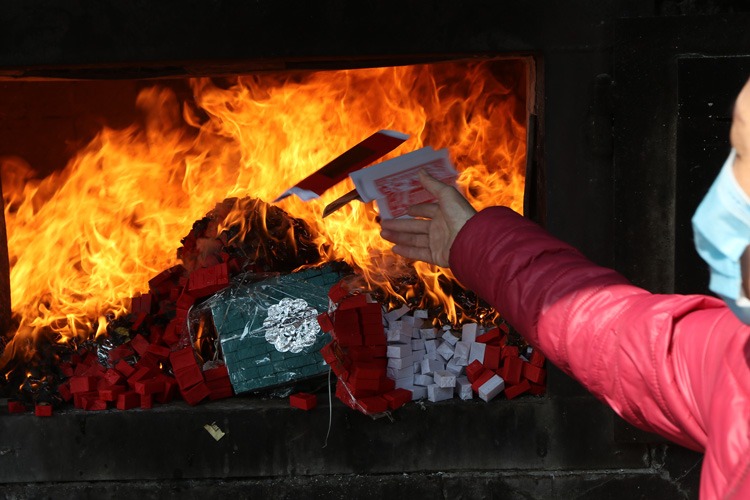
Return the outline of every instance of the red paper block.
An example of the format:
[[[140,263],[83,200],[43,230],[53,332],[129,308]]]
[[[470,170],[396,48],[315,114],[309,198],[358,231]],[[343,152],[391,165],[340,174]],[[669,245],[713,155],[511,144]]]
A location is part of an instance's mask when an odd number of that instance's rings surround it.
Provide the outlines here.
[[[141,356],[145,353],[149,346],[149,342],[142,335],[138,334],[134,338],[130,340],[129,345]]]
[[[353,365],[352,372],[352,377],[360,379],[367,379],[378,380],[386,375],[386,364],[383,362],[375,362],[359,361]]]
[[[509,357],[505,359],[501,377],[509,384],[517,384],[521,382],[523,366],[524,361],[518,357]]]
[[[496,374],[489,370],[484,370],[471,384],[473,392],[478,392],[479,388],[486,382]]]
[[[330,333],[333,329],[333,324],[329,315],[324,312],[317,316],[317,320],[320,327],[323,332]]]
[[[150,325],[150,335],[149,340],[152,345],[162,345],[163,343],[164,328],[159,325]]]
[[[164,333],[162,337],[162,342],[168,346],[172,346],[179,342],[180,338],[176,328],[176,320],[172,320],[167,326]]]
[[[350,388],[355,397],[359,397],[362,395],[372,395],[371,393],[377,392],[380,386],[379,379],[363,379],[350,375],[348,381],[347,381]]]
[[[379,379],[379,385],[378,383],[377,393],[380,394],[386,393],[395,390],[395,381],[386,376]]]
[[[476,337],[476,342],[485,343],[490,343],[494,341],[498,341],[500,338],[500,332],[499,328],[492,328],[485,333]]]
[[[135,390],[135,392],[141,395],[152,395],[160,392],[164,390],[164,384],[161,380],[155,379],[152,379],[135,382],[133,389]]]
[[[171,352],[169,348],[157,345],[152,344],[147,348],[147,353],[153,355],[159,360],[165,360],[169,358]]]
[[[118,395],[116,406],[119,410],[125,410],[129,409],[134,408],[140,405],[140,395],[139,395],[133,391],[129,391]]]
[[[290,406],[296,408],[305,410],[309,410],[313,409],[318,405],[317,396],[313,394],[299,392],[301,393],[292,394],[290,397]]]
[[[359,293],[348,297],[341,301],[337,310],[340,311],[350,309],[356,309],[361,308],[367,304],[367,300],[366,295]]]
[[[163,389],[158,393],[154,395],[155,400],[160,403],[167,403],[173,400],[177,396],[178,392],[178,384],[176,380],[172,378],[165,375],[161,375],[156,378],[162,383]]]
[[[342,282],[338,282],[330,288],[328,295],[330,299],[333,303],[337,303],[345,297],[348,293],[348,292],[343,285]]]
[[[151,409],[153,406],[153,395],[151,394],[141,394],[140,396],[139,394],[140,402],[140,407],[143,409]]]
[[[517,346],[504,346],[501,352],[501,356],[503,359],[509,357],[518,357],[519,355],[519,351]]]
[[[207,268],[198,269],[192,272],[188,282],[187,289],[191,296],[198,298],[209,296],[225,288],[229,283],[229,277],[228,266],[226,262],[221,263]]]
[[[133,349],[127,344],[123,344],[113,349],[109,352],[108,357],[110,363],[115,364],[121,360],[129,357],[134,355]]]
[[[180,350],[172,352],[169,357],[173,370],[177,371],[185,368],[193,366],[197,366],[197,363],[192,347],[187,347]]]
[[[408,402],[412,400],[412,392],[408,390],[402,388],[398,388],[383,395],[383,397],[388,403],[388,409],[394,410],[402,406]]]
[[[182,309],[186,313],[194,303],[196,298],[186,291],[188,290],[183,290],[180,296],[176,302],[176,307],[178,310]]]
[[[114,368],[125,377],[131,376],[136,370],[125,361],[121,359]]]
[[[108,406],[107,407],[107,402],[98,399],[94,397],[83,397],[83,409],[91,411],[99,411],[106,410]]]
[[[98,398],[103,401],[116,402],[120,394],[124,393],[126,389],[124,386],[114,386],[109,388],[99,390]]]
[[[175,377],[180,388],[180,389],[184,391],[204,381],[202,373],[197,364],[175,371]]]
[[[127,380],[128,385],[132,388],[137,382],[150,378],[152,378],[155,374],[150,367],[141,367],[136,370]]]
[[[485,371],[485,367],[477,360],[476,359],[466,367],[466,374],[469,381],[473,383]]]
[[[327,344],[322,348],[321,347],[320,353],[323,358],[326,362],[326,363],[330,365],[337,361],[337,358],[335,354],[333,348],[334,344],[335,343],[331,342]]]
[[[203,372],[203,376],[206,381],[211,381],[224,378],[229,378],[227,367],[224,365],[218,367],[206,370]]]
[[[546,376],[546,370],[530,363],[523,362],[523,377],[533,383],[540,385],[544,383]]]
[[[538,349],[534,349],[531,356],[530,360],[530,364],[535,366],[538,367],[543,367],[545,361],[545,357],[544,356]]]
[[[501,348],[498,346],[490,345],[485,346],[484,365],[486,368],[494,371],[499,369],[500,363]]]
[[[98,380],[96,377],[86,376],[82,376],[80,377],[72,377],[70,380],[70,391],[75,394],[80,393],[89,392],[97,389]]]
[[[8,413],[14,414],[21,413],[25,413],[26,411],[26,407],[23,403],[16,401],[9,401],[8,404]]]
[[[181,391],[183,398],[186,402],[192,406],[196,405],[206,398],[210,396],[210,391],[205,383],[202,382],[189,389]]]
[[[133,331],[137,331],[141,326],[144,322],[148,316],[145,312],[141,312],[136,315],[136,318],[131,327],[132,332]]]
[[[74,392],[73,397],[74,405],[76,408],[83,409],[85,408],[85,401],[92,401],[98,399],[98,391],[89,391],[91,392],[75,393]]]
[[[72,398],[72,394],[70,390],[69,383],[67,382],[58,386],[58,392],[62,398],[64,402],[70,402]]]
[[[39,417],[51,417],[53,412],[53,407],[49,404],[42,403],[35,405],[35,415]]]
[[[125,378],[118,370],[114,369],[110,369],[105,372],[104,379],[107,384],[111,386],[117,385],[125,382]]]
[[[367,303],[362,306],[359,311],[363,318],[369,318],[367,319],[376,318],[380,318],[382,324],[383,313],[382,308],[380,304],[375,302],[371,303]]]
[[[501,330],[506,334],[507,334],[511,331],[510,330],[509,326],[505,323],[499,325],[500,330]]]
[[[384,412],[388,410],[388,404],[387,400],[380,396],[373,396],[371,397],[364,397],[358,401],[361,406],[367,414],[375,414]]]
[[[340,378],[336,385],[336,390],[335,394],[337,398],[352,409],[359,410],[356,401],[350,393],[351,392],[345,382],[344,383]]]
[[[504,392],[506,396],[509,400],[514,398],[523,393],[528,392],[531,388],[529,383],[527,380],[523,380],[520,384],[510,386],[506,388]]]

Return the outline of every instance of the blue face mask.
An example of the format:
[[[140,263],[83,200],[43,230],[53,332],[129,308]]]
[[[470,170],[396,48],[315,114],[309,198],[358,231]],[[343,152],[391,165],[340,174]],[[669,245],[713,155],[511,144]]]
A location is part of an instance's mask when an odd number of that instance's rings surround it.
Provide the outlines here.
[[[750,242],[750,199],[738,184],[731,169],[737,152],[732,150],[721,171],[695,213],[692,220],[696,250],[710,267],[710,289],[725,301],[739,319],[745,323],[750,324],[750,300],[743,294],[740,258]]]

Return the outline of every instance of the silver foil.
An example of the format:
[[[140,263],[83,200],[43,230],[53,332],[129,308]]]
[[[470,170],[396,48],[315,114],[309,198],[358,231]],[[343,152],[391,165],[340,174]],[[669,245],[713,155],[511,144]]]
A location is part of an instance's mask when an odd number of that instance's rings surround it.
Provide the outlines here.
[[[306,347],[313,345],[320,330],[317,318],[319,312],[302,299],[296,299],[284,298],[276,304],[269,307],[267,317],[262,324],[265,329],[265,339],[281,352],[289,351],[293,353],[299,353]]]

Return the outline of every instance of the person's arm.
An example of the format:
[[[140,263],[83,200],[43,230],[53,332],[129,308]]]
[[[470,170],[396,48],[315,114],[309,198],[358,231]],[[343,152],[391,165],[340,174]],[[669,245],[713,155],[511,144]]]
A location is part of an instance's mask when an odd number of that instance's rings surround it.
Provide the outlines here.
[[[692,417],[694,410],[667,380],[675,380],[671,365],[665,362],[670,346],[674,315],[687,314],[692,308],[705,302],[706,298],[655,300],[651,294],[630,284],[617,272],[594,265],[573,248],[550,235],[539,226],[505,207],[494,207],[475,214],[456,190],[425,175],[422,179],[425,188],[438,197],[439,203],[414,207],[409,213],[422,219],[382,221],[382,237],[395,243],[394,252],[444,266],[448,263],[458,280],[493,306],[533,345],[539,348],[556,365],[580,381],[588,389],[635,425],[666,436],[685,446],[700,450],[704,436]],[[669,413],[677,407],[676,417]]]

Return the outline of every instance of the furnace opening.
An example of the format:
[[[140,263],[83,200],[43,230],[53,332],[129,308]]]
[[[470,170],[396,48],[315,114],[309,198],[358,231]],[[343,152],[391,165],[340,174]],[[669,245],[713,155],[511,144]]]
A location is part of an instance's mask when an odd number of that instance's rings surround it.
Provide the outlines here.
[[[13,326],[6,336],[10,345],[51,337],[60,342],[82,342],[104,334],[113,320],[133,313],[133,299],[148,291],[149,280],[181,263],[177,250],[196,222],[228,199],[252,198],[271,203],[284,190],[377,130],[392,129],[410,135],[407,141],[384,160],[424,147],[447,148],[459,175],[457,183],[476,208],[502,204],[522,213],[524,204],[528,128],[534,78],[530,59],[513,58],[332,71],[271,73],[173,82],[142,82],[134,104],[134,122],[120,126],[105,126],[50,173],[38,168],[11,144],[2,144],[2,180],[9,254]],[[384,290],[393,304],[409,300],[421,306],[442,308],[454,325],[466,318],[442,284],[453,280],[448,271],[395,258],[378,235],[377,210],[373,205],[353,202],[325,219],[321,217],[324,206],[353,188],[349,179],[326,192],[320,199],[304,202],[292,196],[278,203],[278,208],[309,225],[311,241],[322,261],[343,261],[357,271],[370,288]],[[395,279],[414,272],[420,284],[410,289],[393,285]],[[19,354],[17,349],[5,349],[0,366]],[[69,136],[67,142],[80,142],[80,138]]]

